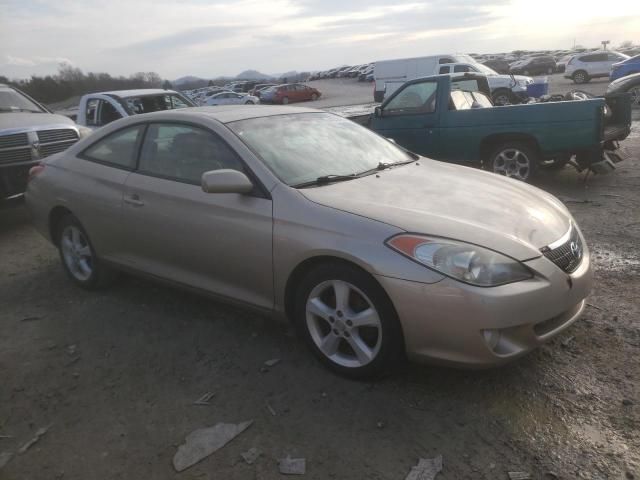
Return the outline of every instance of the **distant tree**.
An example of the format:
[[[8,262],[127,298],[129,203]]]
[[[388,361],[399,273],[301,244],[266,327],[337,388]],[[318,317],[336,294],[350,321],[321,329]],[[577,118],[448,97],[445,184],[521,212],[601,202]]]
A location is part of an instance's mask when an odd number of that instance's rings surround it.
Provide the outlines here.
[[[173,87],[170,81],[166,80],[165,79],[162,85],[162,88],[165,89],[173,89]]]
[[[213,80],[209,80],[208,85],[209,87],[214,86],[214,84]]]

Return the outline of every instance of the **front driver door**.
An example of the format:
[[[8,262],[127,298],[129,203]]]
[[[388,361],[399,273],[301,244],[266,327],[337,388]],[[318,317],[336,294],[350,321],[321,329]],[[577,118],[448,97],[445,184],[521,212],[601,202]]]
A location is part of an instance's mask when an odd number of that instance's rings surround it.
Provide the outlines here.
[[[437,81],[412,82],[403,87],[386,102],[381,106],[381,116],[377,116],[372,119],[371,128],[382,136],[393,139],[396,143],[411,151],[424,156],[437,158],[440,154],[438,100],[439,89]]]
[[[128,240],[129,262],[133,267],[154,275],[268,309],[273,308],[272,255],[272,203],[269,197],[257,187],[252,194],[207,194],[200,187],[203,172],[219,169],[234,169],[248,173],[247,168],[232,148],[216,133],[190,124],[174,123],[150,123],[143,142],[137,169],[126,180],[124,199],[124,227]]]

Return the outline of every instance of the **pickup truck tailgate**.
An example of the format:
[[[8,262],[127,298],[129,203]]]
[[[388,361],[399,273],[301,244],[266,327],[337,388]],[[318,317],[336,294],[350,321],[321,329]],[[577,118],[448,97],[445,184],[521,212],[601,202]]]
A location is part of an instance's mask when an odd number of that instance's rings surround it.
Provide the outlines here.
[[[631,103],[631,99],[629,93],[619,93],[605,96],[605,100],[612,113],[610,117],[605,119],[605,123],[603,131],[603,136],[602,140],[607,141],[617,140],[618,141],[623,140],[630,134],[632,118]]]

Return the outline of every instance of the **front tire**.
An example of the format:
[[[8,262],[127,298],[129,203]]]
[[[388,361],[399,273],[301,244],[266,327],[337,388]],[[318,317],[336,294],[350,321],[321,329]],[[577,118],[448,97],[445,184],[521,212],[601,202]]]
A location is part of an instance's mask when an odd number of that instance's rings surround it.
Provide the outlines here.
[[[521,142],[507,142],[495,148],[490,155],[488,165],[490,171],[511,178],[526,182],[530,182],[535,176],[539,167],[539,157],[536,151],[528,144]]]
[[[588,82],[589,80],[588,74],[584,71],[579,70],[581,71],[576,71],[572,76],[574,83],[579,84],[583,84]]]
[[[56,230],[57,234],[56,241],[64,270],[72,281],[81,287],[89,290],[96,289],[106,286],[115,279],[116,273],[99,260],[86,232],[76,217],[72,215],[65,215],[58,223]]]
[[[297,328],[313,352],[324,365],[338,374],[357,379],[378,377],[396,365],[403,358],[404,348],[401,329],[394,307],[381,286],[365,272],[354,266],[340,263],[326,263],[315,268],[305,276],[296,292],[294,318]]]

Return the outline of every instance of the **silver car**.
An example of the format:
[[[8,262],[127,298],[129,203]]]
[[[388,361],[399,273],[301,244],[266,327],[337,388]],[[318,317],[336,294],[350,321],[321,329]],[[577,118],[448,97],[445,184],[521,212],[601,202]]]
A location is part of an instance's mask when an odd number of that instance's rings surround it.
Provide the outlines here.
[[[26,197],[37,228],[59,248],[62,264],[72,281],[85,288],[98,288],[115,279],[117,270],[128,270],[187,287],[293,321],[318,358],[335,371],[353,377],[376,376],[405,358],[474,367],[499,365],[521,356],[566,329],[582,312],[591,287],[590,257],[582,233],[566,208],[554,197],[534,187],[490,173],[418,157],[355,123],[325,112],[305,108],[236,106],[165,111],[118,120],[33,169]]]
[[[205,106],[228,105],[241,105],[243,104],[252,105],[260,103],[260,99],[258,97],[246,94],[242,94],[233,92],[220,92],[222,93],[213,94],[204,101]]]

